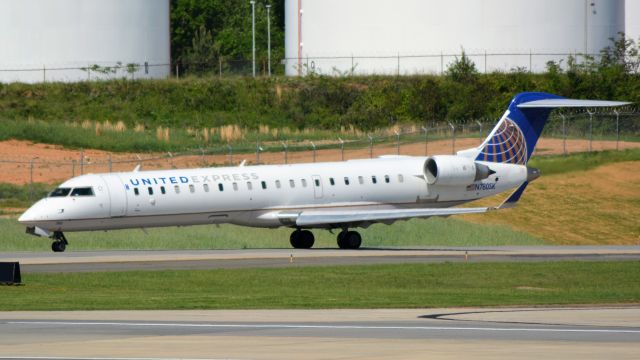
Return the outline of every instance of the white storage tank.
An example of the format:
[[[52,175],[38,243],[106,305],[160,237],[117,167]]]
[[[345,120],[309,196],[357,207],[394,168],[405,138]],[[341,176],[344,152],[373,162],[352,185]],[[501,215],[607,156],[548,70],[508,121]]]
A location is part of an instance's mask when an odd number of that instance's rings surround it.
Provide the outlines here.
[[[327,74],[344,74],[352,71],[357,74],[389,74],[440,73],[465,49],[480,71],[507,71],[518,68],[539,72],[544,71],[547,61],[565,59],[567,54],[584,53],[596,54],[610,43],[608,39],[625,30],[625,0],[359,0],[285,0],[285,37],[286,73],[290,75],[304,74],[309,71]]]
[[[122,77],[147,78],[164,78],[170,74],[170,33],[169,0],[108,0],[104,1],[86,0],[0,0],[0,43],[2,47],[0,59],[0,82],[80,81],[89,79]],[[106,74],[85,69],[96,64],[103,73],[107,67],[111,69]],[[127,72],[126,64],[138,64],[130,67]]]

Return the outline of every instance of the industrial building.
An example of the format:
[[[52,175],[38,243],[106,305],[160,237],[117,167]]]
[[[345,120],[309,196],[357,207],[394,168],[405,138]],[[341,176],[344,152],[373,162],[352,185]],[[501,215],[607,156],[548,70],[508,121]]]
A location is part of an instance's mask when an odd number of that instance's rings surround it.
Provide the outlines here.
[[[169,0],[113,0],[103,1],[81,0],[0,0],[0,54],[0,82],[12,82],[75,81],[91,79],[124,77],[135,78],[164,78],[170,74],[170,33]]]
[[[609,38],[616,37],[619,32],[625,32],[636,40],[640,34],[640,0],[611,0],[394,0],[285,0],[285,65],[287,75],[303,75],[309,72],[338,75],[347,73],[364,74],[417,74],[442,73],[464,49],[480,72],[503,71],[518,69],[540,72],[545,70],[547,62],[565,60],[569,54],[598,54],[600,50],[611,43]]]

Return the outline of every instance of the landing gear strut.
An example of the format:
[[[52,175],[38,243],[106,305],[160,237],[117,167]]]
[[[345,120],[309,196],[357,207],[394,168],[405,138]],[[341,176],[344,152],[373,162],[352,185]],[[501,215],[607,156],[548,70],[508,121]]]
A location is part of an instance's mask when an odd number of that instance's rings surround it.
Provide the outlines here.
[[[67,239],[61,231],[57,231],[53,233],[52,239],[54,239],[54,242],[53,242],[51,247],[53,252],[64,252],[68,243]]]
[[[339,233],[337,237],[337,241],[339,248],[344,249],[358,249],[362,242],[361,236],[358,232],[354,231],[349,231],[345,229]]]
[[[307,249],[312,247],[315,241],[314,236],[312,232],[308,230],[303,230],[297,229],[292,233],[290,237],[290,241],[291,245],[295,248],[300,248]]]

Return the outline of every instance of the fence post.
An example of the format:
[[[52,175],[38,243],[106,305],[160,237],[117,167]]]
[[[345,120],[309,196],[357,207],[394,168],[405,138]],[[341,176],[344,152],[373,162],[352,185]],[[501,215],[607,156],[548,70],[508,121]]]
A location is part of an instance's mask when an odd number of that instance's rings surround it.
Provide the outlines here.
[[[83,175],[84,167],[84,152],[82,148],[80,151],[80,175]]]
[[[589,125],[589,146],[588,151],[591,152],[592,152],[592,142],[593,138],[592,130],[593,114],[595,113],[588,110],[587,111],[588,113],[590,118]]]
[[[483,130],[482,132],[483,127],[482,122],[481,122],[477,120],[476,121],[477,125],[478,123],[479,129],[479,138],[481,142],[483,139]]]
[[[487,74],[487,53],[485,49],[484,56],[484,73]]]
[[[233,164],[233,151],[231,146],[229,145],[231,144],[227,144],[228,151],[229,163],[230,165]]]
[[[531,74],[532,70],[532,51],[530,48],[529,57],[529,71]]]
[[[203,166],[206,166],[205,153],[204,149],[201,147],[200,147],[202,162]]]
[[[441,50],[440,59],[441,71],[441,75],[445,74],[444,73],[444,57],[442,52]]]
[[[563,155],[567,156],[566,145],[566,122],[565,116],[564,114],[560,114],[560,115],[562,119],[562,123],[563,141]]]
[[[29,191],[29,201],[32,202],[33,200],[33,174],[34,162],[37,157],[33,158],[32,158],[30,162],[30,172]]]
[[[422,131],[423,129],[425,133],[425,156],[429,155],[428,154],[428,127],[424,126],[426,127],[422,127]]]
[[[341,144],[341,161],[344,161],[344,142],[340,137],[338,138]]]
[[[222,56],[219,56],[219,77],[223,76],[222,75]]]
[[[614,112],[616,116],[616,151],[619,150],[619,140],[620,136],[619,131],[619,112],[616,110],[614,110]]]
[[[112,156],[113,155],[109,154],[108,159],[108,168],[110,174],[112,171]]]
[[[261,151],[259,140],[256,143],[256,165],[259,165],[260,163],[260,149]]]
[[[311,143],[313,150],[313,161],[315,164],[316,160],[316,146],[313,141],[312,143],[311,141]]]
[[[395,131],[395,134],[397,138],[396,140],[397,154],[398,155],[400,155],[400,139],[401,133],[397,131]]]
[[[43,83],[46,83],[46,67],[43,63]]]
[[[398,51],[397,58],[397,76],[401,75],[400,74],[400,54]]]
[[[369,149],[370,157],[371,158],[373,158],[373,137],[370,135],[368,135],[368,136],[370,143]]]
[[[287,164],[288,164],[288,144],[282,141],[281,142],[282,146],[283,144],[284,152],[284,163]]]
[[[76,160],[72,160],[71,162],[72,168],[72,177],[75,177],[75,168]]]
[[[179,79],[179,66],[180,65],[176,64],[175,69],[176,79]]]
[[[452,133],[452,154],[455,155],[455,139],[456,141],[455,134],[455,127],[450,121],[448,124],[451,129]]]

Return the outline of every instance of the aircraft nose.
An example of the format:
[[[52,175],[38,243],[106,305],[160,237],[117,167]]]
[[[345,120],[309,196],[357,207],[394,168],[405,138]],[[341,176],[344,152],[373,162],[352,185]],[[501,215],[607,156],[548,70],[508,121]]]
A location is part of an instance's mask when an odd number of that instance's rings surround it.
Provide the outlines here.
[[[33,223],[38,221],[43,220],[43,213],[42,209],[41,202],[38,202],[25,211],[18,219],[18,222],[25,224]]]

